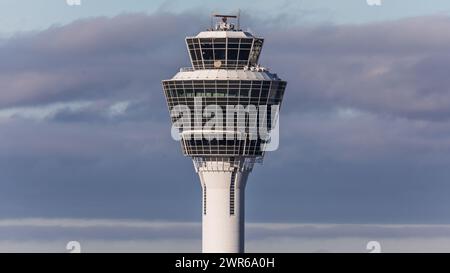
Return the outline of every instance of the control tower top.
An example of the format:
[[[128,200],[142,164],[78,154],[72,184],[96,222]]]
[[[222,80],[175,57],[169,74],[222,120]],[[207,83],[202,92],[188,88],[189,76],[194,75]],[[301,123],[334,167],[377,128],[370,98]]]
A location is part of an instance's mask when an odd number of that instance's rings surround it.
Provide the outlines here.
[[[245,67],[257,66],[264,39],[261,37],[257,37],[250,33],[241,30],[239,23],[239,15],[234,15],[212,14],[211,28],[205,31],[200,32],[195,36],[187,37],[186,41],[193,69],[243,69]],[[234,19],[236,24],[229,22],[229,19]],[[217,20],[213,28],[213,20]]]

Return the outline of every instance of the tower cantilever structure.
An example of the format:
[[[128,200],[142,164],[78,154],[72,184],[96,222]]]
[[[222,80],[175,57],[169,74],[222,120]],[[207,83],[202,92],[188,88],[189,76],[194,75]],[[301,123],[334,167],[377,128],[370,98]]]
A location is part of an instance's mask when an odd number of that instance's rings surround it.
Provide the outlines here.
[[[186,42],[192,66],[188,68],[183,68],[171,79],[162,82],[173,125],[176,133],[172,135],[180,140],[184,155],[192,157],[195,169],[199,176],[202,188],[202,252],[244,252],[244,201],[246,181],[256,162],[261,162],[265,152],[275,143],[273,139],[278,118],[278,110],[282,100],[286,84],[275,74],[260,66],[258,62],[264,40],[240,29],[238,15],[216,15],[212,18],[219,18],[216,26],[193,37],[187,37]],[[238,20],[237,26],[228,22],[230,18]]]

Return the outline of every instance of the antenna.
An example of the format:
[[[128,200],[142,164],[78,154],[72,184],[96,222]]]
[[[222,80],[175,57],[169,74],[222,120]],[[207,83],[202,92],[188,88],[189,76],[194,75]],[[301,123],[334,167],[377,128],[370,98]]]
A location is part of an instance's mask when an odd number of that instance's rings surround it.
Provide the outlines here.
[[[210,19],[210,30],[213,30],[213,14],[215,13],[212,13]]]
[[[237,30],[240,31],[240,9],[238,9],[237,18]]]
[[[239,14],[237,15],[232,15],[222,14],[212,13],[211,18],[211,19],[216,18],[221,18],[220,22],[218,19],[215,29],[215,30],[230,31],[235,30],[234,25],[234,24],[227,23],[229,18],[237,19],[239,22]]]
[[[213,17],[226,18],[238,18],[238,16],[236,15],[226,15],[213,13],[213,15],[212,13]]]

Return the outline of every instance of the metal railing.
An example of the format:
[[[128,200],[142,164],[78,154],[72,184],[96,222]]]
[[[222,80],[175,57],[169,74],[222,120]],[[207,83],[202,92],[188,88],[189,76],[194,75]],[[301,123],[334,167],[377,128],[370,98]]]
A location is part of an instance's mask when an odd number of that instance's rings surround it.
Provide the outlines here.
[[[191,72],[196,70],[192,67],[182,67],[181,69],[180,67],[180,72]]]

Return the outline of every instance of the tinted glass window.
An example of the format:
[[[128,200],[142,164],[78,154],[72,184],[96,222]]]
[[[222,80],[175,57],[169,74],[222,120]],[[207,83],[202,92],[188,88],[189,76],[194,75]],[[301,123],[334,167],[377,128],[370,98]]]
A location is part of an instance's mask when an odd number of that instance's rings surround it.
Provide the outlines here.
[[[251,48],[251,44],[241,44],[240,47],[240,49],[250,49]]]
[[[234,49],[229,49],[228,52],[228,60],[236,60],[238,55],[238,50]]]
[[[212,39],[200,39],[202,49],[212,48]]]
[[[239,60],[248,60],[249,56],[249,50],[242,50],[242,48],[239,52]]]
[[[213,60],[213,50],[211,49],[202,49],[202,55],[204,60]]]
[[[225,59],[225,49],[215,49],[214,52],[214,57],[216,60],[221,59],[223,59],[221,60]]]

